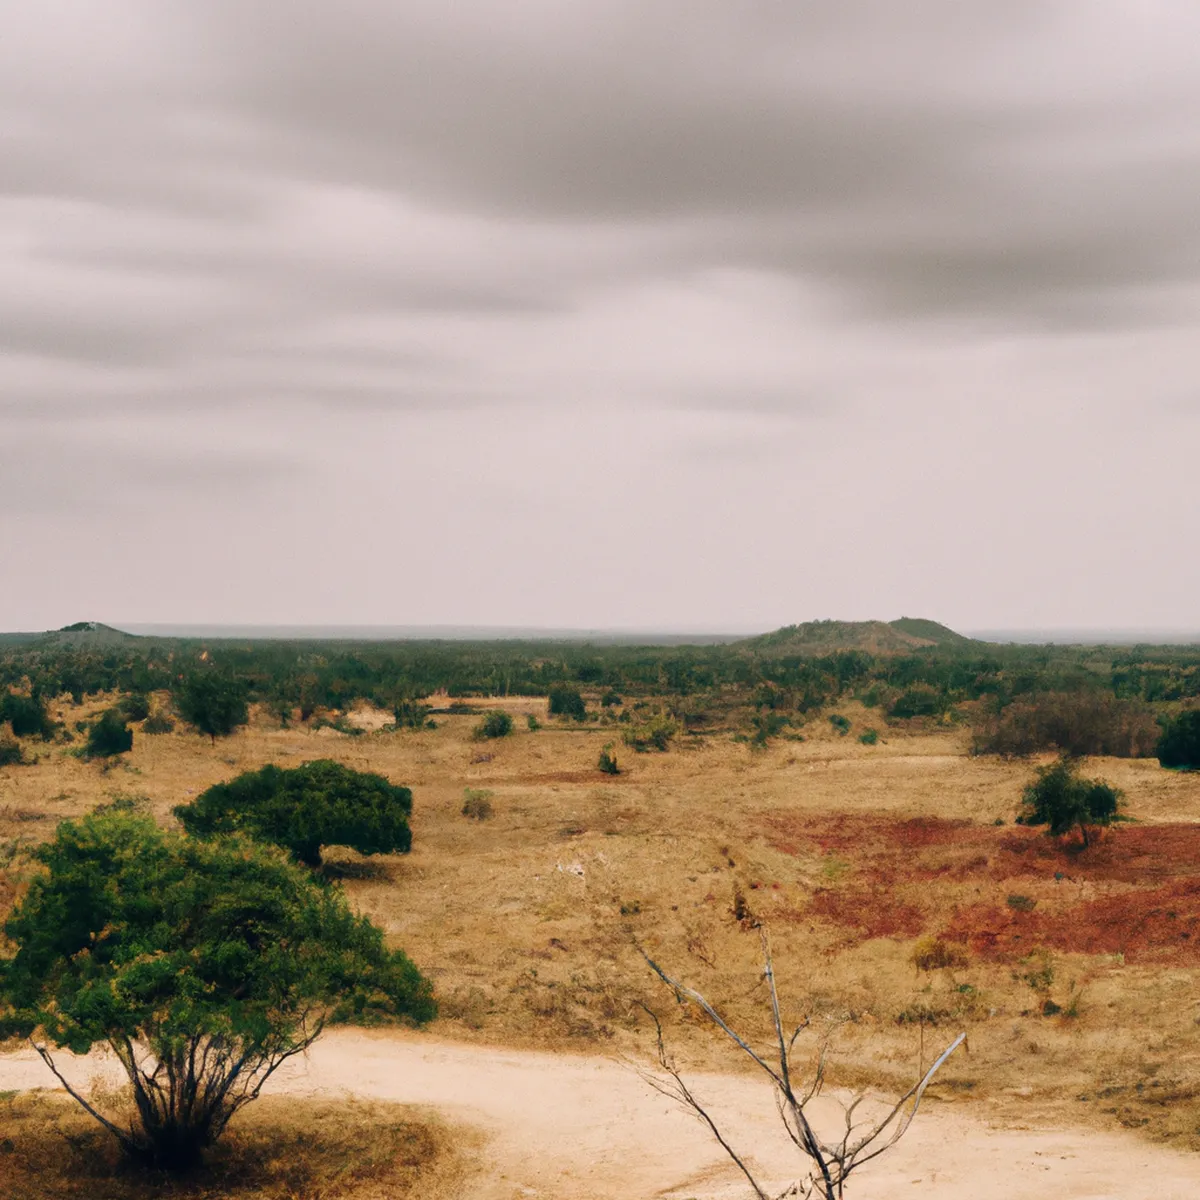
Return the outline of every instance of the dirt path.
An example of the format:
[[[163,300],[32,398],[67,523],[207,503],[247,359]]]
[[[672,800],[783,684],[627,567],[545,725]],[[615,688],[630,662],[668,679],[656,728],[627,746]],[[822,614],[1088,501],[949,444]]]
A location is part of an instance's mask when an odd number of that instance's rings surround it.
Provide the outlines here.
[[[633,1071],[609,1060],[502,1050],[434,1041],[415,1035],[338,1030],[324,1037],[307,1059],[282,1072],[275,1090],[351,1094],[431,1106],[488,1134],[472,1200],[630,1200],[747,1197],[747,1189],[702,1128],[646,1087]],[[942,1104],[930,1104],[900,1146],[859,1174],[851,1196],[881,1200],[920,1196],[924,1200],[1193,1200],[1200,1195],[1200,1158],[1150,1145],[1128,1135],[1073,1129],[993,1129]],[[694,1077],[696,1088],[724,1118],[737,1144],[783,1185],[795,1153],[779,1130],[769,1091],[751,1077],[705,1075]],[[31,1052],[0,1059],[0,1090],[53,1085],[51,1074]],[[97,1063],[73,1063],[72,1076],[95,1074]]]

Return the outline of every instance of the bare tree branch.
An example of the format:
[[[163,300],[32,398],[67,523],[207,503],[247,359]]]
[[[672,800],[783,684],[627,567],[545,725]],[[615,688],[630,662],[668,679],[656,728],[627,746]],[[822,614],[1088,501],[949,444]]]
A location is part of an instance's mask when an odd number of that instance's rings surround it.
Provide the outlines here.
[[[826,1071],[829,1035],[822,1042],[811,1078],[799,1096],[793,1088],[794,1066],[792,1056],[797,1038],[810,1024],[807,1016],[788,1036],[784,1030],[769,939],[764,929],[761,934],[764,968],[779,1065],[777,1070],[726,1022],[703,995],[670,977],[640,946],[636,947],[656,975],[680,998],[694,1002],[711,1022],[758,1065],[772,1079],[781,1120],[790,1140],[810,1162],[806,1175],[790,1184],[779,1196],[809,1197],[818,1194],[825,1200],[842,1200],[847,1179],[855,1169],[892,1148],[908,1129],[935,1074],[966,1039],[966,1033],[959,1034],[915,1085],[878,1120],[854,1119],[867,1096],[861,1093],[843,1104],[843,1129],[840,1140],[830,1143],[818,1135],[804,1109],[821,1091]],[[653,1011],[642,1003],[655,1025],[658,1069],[667,1079],[640,1067],[639,1074],[661,1094],[677,1102],[701,1119],[749,1182],[757,1200],[772,1200],[767,1191],[736,1153],[712,1117],[688,1087],[675,1062],[666,1049],[661,1022]]]

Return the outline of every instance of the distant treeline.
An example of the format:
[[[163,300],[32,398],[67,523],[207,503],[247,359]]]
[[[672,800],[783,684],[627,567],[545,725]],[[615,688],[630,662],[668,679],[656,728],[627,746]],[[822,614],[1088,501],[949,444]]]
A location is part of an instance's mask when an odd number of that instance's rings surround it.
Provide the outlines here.
[[[192,673],[215,671],[239,681],[251,701],[302,712],[343,709],[361,699],[388,709],[407,699],[443,690],[453,697],[546,695],[556,683],[638,698],[669,697],[699,718],[704,709],[743,705],[802,714],[854,697],[899,719],[943,716],[967,701],[995,716],[1019,701],[1027,704],[1038,696],[1085,694],[1164,707],[1200,698],[1200,647],[1121,648],[963,644],[885,656],[847,649],[815,657],[779,653],[768,640],[705,646],[637,646],[523,642],[210,642],[129,638],[123,644],[102,646],[38,644],[9,646],[0,651],[0,692],[27,691],[47,699],[68,693],[76,703],[93,693],[175,691]]]

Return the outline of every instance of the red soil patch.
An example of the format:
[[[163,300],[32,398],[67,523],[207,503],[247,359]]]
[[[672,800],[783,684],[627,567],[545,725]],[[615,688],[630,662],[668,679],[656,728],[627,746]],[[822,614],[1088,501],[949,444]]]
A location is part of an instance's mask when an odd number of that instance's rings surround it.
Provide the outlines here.
[[[1134,889],[1054,910],[1023,912],[991,905],[979,905],[962,909],[942,934],[946,939],[964,943],[979,957],[998,960],[1024,956],[1037,946],[1091,954],[1120,954],[1131,960],[1155,959],[1183,966],[1200,962],[1200,879],[1189,879],[1156,888]]]
[[[903,820],[857,815],[812,818],[781,814],[768,818],[771,845],[790,854],[834,854],[848,865],[842,884],[814,891],[806,908],[793,913],[794,919],[820,920],[839,928],[852,943],[875,937],[913,937],[928,931],[968,945],[979,956],[996,959],[1021,958],[1037,945],[1070,952],[1120,954],[1135,959],[1151,957],[1181,964],[1200,963],[1200,824],[1127,825],[1101,832],[1086,849],[1079,839],[1055,839],[1036,829],[988,826],[933,818]],[[1030,912],[1007,905],[1007,896],[1029,894],[1038,902]]]

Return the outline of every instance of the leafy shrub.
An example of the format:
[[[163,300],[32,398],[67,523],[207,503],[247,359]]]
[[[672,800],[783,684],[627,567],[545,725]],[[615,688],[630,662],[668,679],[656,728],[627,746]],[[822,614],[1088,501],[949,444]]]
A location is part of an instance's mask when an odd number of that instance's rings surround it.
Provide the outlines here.
[[[612,743],[608,743],[601,749],[598,760],[598,769],[605,774],[616,775],[620,773],[618,762],[612,747]]]
[[[878,741],[878,731],[873,728],[869,728],[859,735],[858,741],[863,745],[872,746],[876,745]]]
[[[248,708],[245,688],[239,681],[213,670],[200,670],[188,676],[173,694],[174,706],[183,719],[202,733],[207,734],[214,743],[217,736],[228,736],[238,727],[248,723]]]
[[[768,710],[763,710],[753,715],[751,721],[754,731],[749,740],[752,746],[760,749],[765,747],[771,739],[781,734],[788,724],[788,720],[783,714]]]
[[[888,717],[902,719],[938,716],[947,708],[947,702],[943,693],[930,685],[916,684],[900,693],[893,701],[888,710]]]
[[[123,697],[117,706],[127,721],[141,721],[147,719],[150,713],[150,705],[149,698],[143,693],[132,693]]]
[[[48,740],[53,734],[53,726],[42,698],[36,695],[28,696],[10,692],[0,702],[0,724],[7,722],[11,726],[13,734],[18,737],[39,736]]]
[[[287,770],[271,765],[209,788],[189,803],[173,810],[188,832],[202,837],[241,831],[287,849],[296,859],[310,866],[320,865],[322,846],[345,845],[365,855],[408,851],[412,845],[409,824],[413,799],[410,789],[393,784],[381,775],[356,771],[329,760],[318,760]]]
[[[536,715],[532,713],[528,713],[526,716],[527,725],[530,732],[535,732],[541,729],[541,724]]]
[[[1179,713],[1164,725],[1156,747],[1156,754],[1161,766],[1171,768],[1200,769],[1200,708]]]
[[[464,799],[461,811],[464,816],[477,821],[489,820],[494,814],[492,802],[492,792],[484,789],[474,789],[469,787],[464,789]]]
[[[174,731],[176,723],[160,710],[151,714],[145,721],[142,727],[143,733],[154,735],[166,734]]]
[[[513,725],[512,716],[504,710],[496,709],[489,712],[477,726],[473,735],[478,739],[495,739],[505,737],[512,733]]]
[[[84,751],[87,758],[111,757],[131,751],[133,743],[133,735],[120,708],[115,707],[104,711],[95,723],[90,727]]]
[[[159,1169],[190,1169],[281,1062],[308,1048],[328,1019],[403,1018],[419,1024],[436,1014],[430,984],[402,952],[387,949],[381,929],[351,911],[341,893],[287,862],[274,849],[239,840],[204,842],[160,830],[152,819],[114,805],[111,811],[60,824],[54,840],[34,852],[43,869],[4,926],[16,954],[0,964],[0,1035],[33,1036],[79,1055],[106,1043],[126,1073],[136,1103],[132,1120],[102,1115],[103,1104],[86,1106],[131,1155]]]
[[[654,751],[664,752],[668,750],[670,742],[678,733],[678,726],[672,719],[664,714],[659,714],[643,722],[635,725],[624,733],[624,742],[638,752]]]
[[[0,766],[15,765],[21,764],[23,760],[23,751],[19,742],[13,734],[9,725],[0,725]]]
[[[1006,902],[1007,906],[1017,911],[1026,912],[1031,912],[1036,908],[1037,900],[1023,894],[1009,894],[1006,898]]]
[[[554,716],[570,717],[578,721],[585,721],[587,715],[585,702],[580,692],[576,689],[567,685],[556,685],[549,690],[549,713]]]
[[[418,730],[428,728],[431,724],[429,716],[432,711],[432,707],[412,698],[398,700],[393,709],[395,726],[399,729],[409,729]]]
[[[832,728],[841,736],[846,736],[849,732],[851,728],[851,721],[842,714],[834,713],[829,716],[829,722]]]
[[[1007,757],[1023,757],[1050,749],[1076,757],[1092,756],[1143,757],[1152,753],[1159,737],[1159,730],[1151,710],[1140,701],[1120,699],[1098,692],[1075,692],[1071,693],[1046,693],[1028,700],[1012,702],[1000,712],[987,715],[977,725],[973,745],[975,754],[995,753]]]
[[[1065,755],[1054,763],[1038,769],[1034,780],[1025,788],[1018,823],[1028,825],[1047,825],[1052,835],[1059,836],[1079,827],[1086,848],[1089,827],[1106,826],[1118,819],[1123,793],[1104,781],[1079,778],[1075,761]]]
[[[608,690],[601,698],[600,704],[606,708],[623,705],[624,701],[620,694],[613,690]]]

